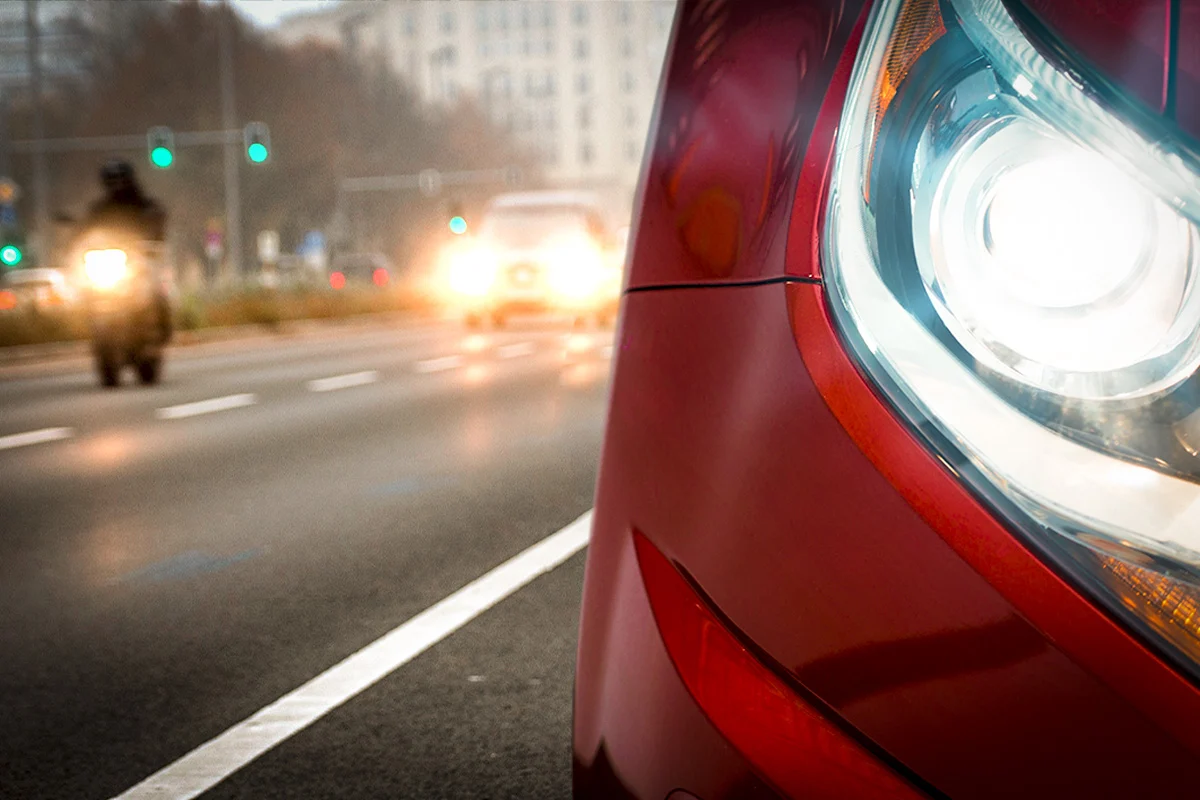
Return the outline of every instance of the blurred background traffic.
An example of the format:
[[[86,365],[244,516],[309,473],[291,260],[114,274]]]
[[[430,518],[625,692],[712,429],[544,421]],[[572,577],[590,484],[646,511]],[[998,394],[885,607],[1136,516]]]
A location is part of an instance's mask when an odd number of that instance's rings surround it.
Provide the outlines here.
[[[451,2],[91,2],[11,0],[0,8],[0,346],[88,336],[79,301],[90,288],[77,246],[80,221],[100,193],[96,171],[111,158],[131,164],[142,187],[169,215],[162,266],[178,328],[189,328],[435,306],[475,323],[505,324],[510,312],[561,310],[579,322],[612,319],[631,205],[675,4],[669,0],[603,3],[490,0]]]

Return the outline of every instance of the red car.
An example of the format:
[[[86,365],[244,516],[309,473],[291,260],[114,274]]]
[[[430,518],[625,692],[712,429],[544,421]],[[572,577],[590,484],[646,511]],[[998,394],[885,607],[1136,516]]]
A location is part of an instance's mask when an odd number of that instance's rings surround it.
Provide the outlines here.
[[[574,717],[575,795],[580,798],[1097,798],[1200,797],[1200,46],[1200,2],[1174,0],[686,0],[679,4],[637,208],[584,592]]]

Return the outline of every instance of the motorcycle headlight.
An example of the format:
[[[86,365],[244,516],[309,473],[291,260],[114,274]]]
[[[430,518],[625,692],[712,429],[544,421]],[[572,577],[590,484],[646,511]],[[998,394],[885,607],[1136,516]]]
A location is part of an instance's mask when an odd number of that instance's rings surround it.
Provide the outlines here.
[[[89,250],[84,253],[84,269],[89,282],[93,288],[100,290],[108,290],[113,288],[128,276],[128,263],[126,251],[118,249],[106,249],[104,250]]]
[[[1072,574],[1145,632],[1170,643],[1192,668],[1200,666],[1200,292],[1200,174],[1184,145],[1144,134],[1106,107],[1081,82],[1041,57],[1000,0],[882,0],[873,13],[851,82],[838,137],[824,245],[827,294],[840,331],[865,370],[935,449],[946,452],[982,496]]]

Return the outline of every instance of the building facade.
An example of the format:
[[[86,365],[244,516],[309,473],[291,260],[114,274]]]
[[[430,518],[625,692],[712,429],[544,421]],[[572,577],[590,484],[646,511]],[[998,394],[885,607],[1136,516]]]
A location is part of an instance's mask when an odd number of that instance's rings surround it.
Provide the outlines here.
[[[636,181],[675,8],[674,0],[408,0],[404,2],[357,1],[283,20],[276,35],[294,45],[311,39],[349,49],[363,59],[381,60],[406,79],[425,102],[441,106],[470,98],[500,127],[538,156],[548,180],[556,185],[594,188],[631,198]]]

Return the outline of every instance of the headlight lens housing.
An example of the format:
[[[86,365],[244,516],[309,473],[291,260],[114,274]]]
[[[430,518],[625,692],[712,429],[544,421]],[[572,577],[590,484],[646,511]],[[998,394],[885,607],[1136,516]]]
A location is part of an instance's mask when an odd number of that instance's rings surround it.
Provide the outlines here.
[[[837,143],[824,245],[825,282],[833,316],[860,364],[936,450],[943,451],[980,494],[1057,561],[1149,635],[1170,643],[1190,668],[1200,667],[1200,418],[1200,177],[1185,149],[1147,137],[1099,103],[1078,80],[1041,58],[999,0],[882,0],[874,11],[849,89]]]
[[[89,250],[84,253],[84,270],[90,284],[93,288],[102,291],[112,290],[128,277],[128,260],[126,252],[120,249],[105,249],[101,250]]]

